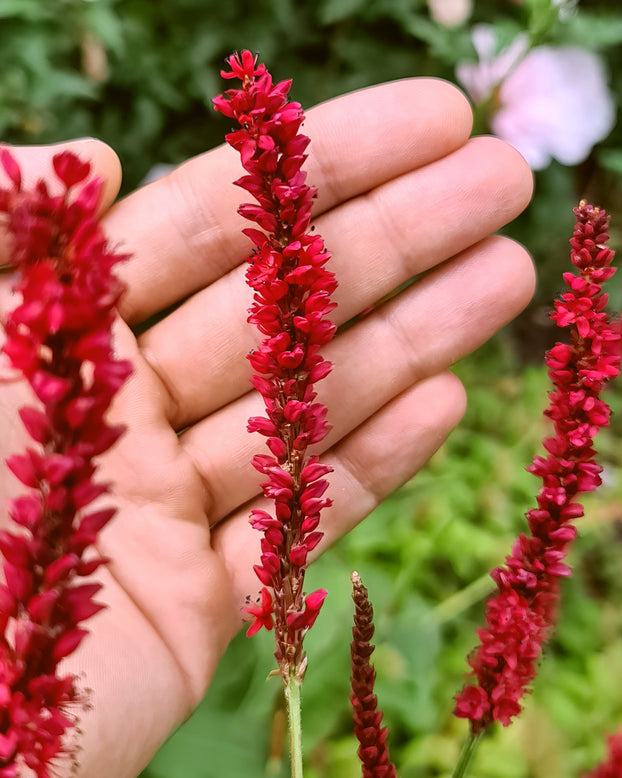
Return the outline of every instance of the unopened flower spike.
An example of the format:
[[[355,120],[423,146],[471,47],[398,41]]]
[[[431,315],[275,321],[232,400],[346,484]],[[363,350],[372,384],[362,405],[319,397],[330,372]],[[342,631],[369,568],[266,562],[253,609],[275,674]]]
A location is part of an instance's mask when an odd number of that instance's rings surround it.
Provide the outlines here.
[[[374,692],[375,678],[375,671],[369,660],[375,648],[371,643],[374,634],[373,609],[366,590],[357,571],[351,575],[355,608],[351,647],[351,691],[350,698],[353,710],[354,732],[359,742],[358,755],[362,765],[362,778],[396,778],[396,768],[390,760],[387,739],[388,729],[382,726],[383,715]]]
[[[583,509],[577,500],[578,495],[595,489],[602,482],[593,443],[600,429],[609,424],[610,409],[600,396],[602,388],[620,372],[620,330],[605,311],[608,296],[602,292],[602,286],[616,271],[611,265],[615,253],[607,247],[609,218],[605,211],[582,202],[575,210],[576,224],[571,242],[571,260],[577,271],[564,273],[567,290],[556,302],[551,317],[559,327],[569,329],[569,342],[556,344],[545,356],[553,386],[549,406],[545,413],[554,424],[554,435],[543,441],[547,456],[537,456],[528,470],[543,481],[535,507],[527,513],[529,534],[520,534],[504,566],[493,569],[492,577],[497,586],[497,594],[487,603],[486,626],[478,631],[481,644],[468,659],[475,679],[456,696],[455,715],[470,719],[472,735],[476,735],[496,720],[506,727],[521,710],[521,700],[536,674],[544,642],[548,639],[556,619],[561,579],[570,575],[571,571],[565,560],[569,545],[577,533],[573,521],[583,515]]]
[[[9,457],[6,464],[26,490],[10,501],[8,511],[16,530],[0,532],[5,584],[0,586],[0,778],[18,778],[28,766],[38,778],[51,778],[61,759],[76,759],[66,737],[77,722],[77,710],[88,702],[75,676],[58,671],[60,662],[76,650],[88,632],[83,624],[105,606],[94,600],[102,586],[90,578],[106,560],[92,550],[99,532],[115,514],[115,508],[104,505],[95,509],[90,505],[109,490],[97,477],[97,458],[112,446],[124,429],[105,422],[106,411],[131,370],[129,362],[115,358],[111,332],[116,306],[123,289],[112,270],[125,256],[111,252],[96,218],[102,183],[99,179],[87,180],[92,168],[70,151],[54,155],[53,168],[60,194],[51,194],[44,179],[24,190],[19,165],[7,148],[0,149],[0,161],[11,185],[0,189],[0,219],[9,238],[10,262],[14,270],[14,291],[19,302],[6,317],[4,354],[30,387],[33,400],[18,411],[30,443],[24,452]]]

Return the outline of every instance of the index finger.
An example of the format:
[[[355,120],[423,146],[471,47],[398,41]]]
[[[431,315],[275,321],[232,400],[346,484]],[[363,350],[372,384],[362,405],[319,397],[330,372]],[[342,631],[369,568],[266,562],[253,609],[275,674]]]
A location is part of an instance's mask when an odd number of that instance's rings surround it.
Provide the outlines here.
[[[106,234],[134,256],[120,271],[129,286],[120,311],[127,321],[135,324],[189,296],[231,270],[243,260],[252,246],[241,232],[244,222],[236,213],[238,205],[249,197],[231,183],[243,173],[236,153],[224,145],[184,163],[172,173],[125,198],[105,216]],[[302,131],[312,139],[306,166],[309,183],[319,189],[314,211],[316,215],[399,176],[449,154],[468,141],[472,125],[471,109],[462,93],[451,84],[435,79],[408,79],[369,88],[328,101],[310,110]]]

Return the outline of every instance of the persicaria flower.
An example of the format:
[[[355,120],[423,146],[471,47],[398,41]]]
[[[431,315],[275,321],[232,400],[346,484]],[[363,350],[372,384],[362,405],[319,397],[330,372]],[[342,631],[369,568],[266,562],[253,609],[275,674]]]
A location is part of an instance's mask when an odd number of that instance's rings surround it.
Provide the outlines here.
[[[265,336],[259,347],[248,355],[254,372],[252,383],[263,398],[266,415],[249,419],[248,430],[263,435],[270,453],[256,455],[251,463],[266,478],[262,485],[264,496],[274,503],[274,515],[262,510],[253,510],[250,523],[262,533],[260,562],[254,569],[263,587],[258,605],[245,608],[254,619],[247,634],[274,626],[277,646],[276,657],[285,685],[291,677],[302,679],[306,662],[302,646],[304,634],[314,624],[326,595],[325,589],[304,596],[303,585],[308,556],[323,537],[318,528],[321,512],[332,503],[325,495],[329,484],[324,477],[332,470],[309,452],[309,447],[322,441],[329,429],[324,405],[316,401],[315,383],[327,375],[332,367],[319,351],[332,339],[336,327],[327,317],[335,306],[330,297],[336,286],[334,275],[325,268],[329,255],[320,236],[311,232],[311,205],[316,191],[306,183],[306,173],[302,170],[309,139],[299,132],[304,116],[300,104],[287,100],[291,81],[276,83],[255,56],[246,50],[227,59],[230,70],[222,72],[224,78],[241,80],[241,88],[228,90],[213,101],[216,109],[236,121],[240,128],[226,135],[227,142],[238,151],[246,174],[235,182],[253,196],[255,203],[242,205],[238,212],[257,226],[243,230],[255,245],[246,274],[247,283],[255,292],[248,320]]]
[[[582,778],[618,778],[622,773],[622,729],[614,734],[608,737],[608,751],[607,756],[604,761],[587,774]]]
[[[359,741],[358,755],[362,764],[362,778],[396,778],[396,768],[390,760],[387,739],[388,729],[382,726],[383,713],[378,708],[378,701],[374,692],[375,678],[375,670],[369,659],[375,648],[371,643],[374,634],[373,609],[367,591],[356,571],[351,576],[355,608],[351,647],[351,691],[350,698],[353,709],[355,735]]]
[[[10,241],[10,261],[15,271],[14,291],[19,301],[5,319],[4,355],[30,386],[33,401],[18,412],[31,442],[25,452],[8,457],[7,466],[27,490],[9,503],[8,511],[16,530],[0,532],[5,583],[0,585],[0,778],[17,778],[27,766],[40,778],[49,778],[60,756],[72,756],[63,736],[76,724],[75,706],[85,700],[74,676],[59,673],[59,662],[76,650],[88,632],[82,624],[105,607],[94,600],[102,585],[86,581],[106,560],[92,550],[98,533],[116,513],[113,507],[91,508],[92,503],[108,491],[108,485],[96,479],[97,458],[112,446],[124,429],[107,423],[104,416],[113,398],[131,371],[130,363],[114,357],[111,330],[122,287],[112,268],[125,257],[110,250],[96,218],[102,183],[98,178],[87,181],[91,166],[68,151],[53,156],[53,169],[63,192],[52,195],[43,179],[30,190],[24,190],[19,166],[8,150],[0,148],[0,161],[12,185],[0,191],[0,216]]]
[[[456,74],[459,81],[463,84],[474,103],[479,104],[493,97],[495,92],[528,52],[529,48],[529,39],[525,33],[519,33],[506,48],[498,51],[498,44],[497,33],[492,25],[478,24],[473,27],[471,31],[472,42],[478,61],[474,63],[466,62],[459,63],[456,68]]]
[[[604,310],[607,300],[601,285],[616,272],[611,265],[614,253],[607,247],[609,219],[606,212],[583,202],[575,209],[576,224],[571,243],[571,260],[578,272],[563,274],[568,290],[557,300],[551,318],[561,327],[570,327],[570,343],[557,343],[545,356],[554,387],[546,414],[553,422],[555,435],[543,441],[548,456],[537,456],[528,470],[543,480],[536,506],[527,513],[530,535],[520,534],[504,566],[494,569],[491,575],[497,586],[497,594],[487,603],[486,627],[478,630],[481,646],[468,658],[476,681],[466,686],[456,697],[455,715],[470,719],[472,732],[477,733],[496,720],[507,726],[521,710],[520,701],[535,676],[543,645],[553,627],[559,595],[559,581],[572,572],[564,561],[569,544],[577,534],[572,522],[583,515],[583,509],[576,499],[581,492],[591,491],[599,485],[601,468],[596,461],[593,440],[601,428],[608,425],[610,409],[599,396],[606,383],[620,372],[620,330]]]

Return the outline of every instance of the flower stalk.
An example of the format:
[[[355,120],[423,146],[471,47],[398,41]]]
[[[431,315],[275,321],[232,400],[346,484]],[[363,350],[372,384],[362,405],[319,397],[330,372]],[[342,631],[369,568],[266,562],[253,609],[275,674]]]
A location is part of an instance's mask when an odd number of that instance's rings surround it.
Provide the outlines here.
[[[64,737],[77,723],[76,708],[88,701],[75,676],[58,671],[61,661],[75,651],[89,631],[83,625],[105,606],[94,599],[102,587],[91,576],[106,560],[92,550],[98,534],[115,514],[115,508],[91,506],[110,489],[97,478],[97,459],[117,441],[124,428],[106,423],[105,414],[115,395],[131,371],[130,363],[114,357],[111,331],[117,302],[124,288],[113,274],[114,265],[127,257],[111,252],[96,219],[102,184],[98,178],[87,181],[91,165],[67,151],[53,157],[54,173],[63,193],[52,196],[44,179],[25,191],[18,164],[8,150],[0,148],[0,160],[11,186],[0,190],[0,217],[10,239],[10,262],[15,271],[14,292],[20,301],[4,320],[6,339],[2,351],[30,388],[33,400],[18,411],[31,442],[24,452],[7,458],[7,466],[27,490],[10,501],[8,511],[16,529],[0,531],[5,584],[0,584],[0,778],[17,778],[27,766],[40,778],[50,778],[59,758],[76,758]]]
[[[470,731],[464,743],[456,766],[452,774],[452,778],[464,778],[468,770],[476,751],[484,731],[483,728],[476,733]]]
[[[258,602],[244,609],[254,618],[247,632],[249,636],[263,628],[275,630],[276,648],[275,654],[289,709],[293,776],[302,776],[300,724],[300,689],[307,663],[302,640],[317,618],[326,595],[324,588],[305,595],[304,580],[308,557],[324,535],[318,528],[321,511],[332,503],[325,495],[328,485],[325,476],[332,470],[309,451],[329,432],[325,407],[316,400],[315,384],[330,372],[331,365],[319,352],[333,337],[336,327],[327,317],[335,306],[329,297],[336,288],[335,276],[324,267],[330,258],[321,237],[311,231],[310,219],[315,190],[306,184],[306,174],[302,169],[309,139],[298,131],[305,117],[300,105],[288,99],[291,80],[275,84],[266,69],[248,50],[227,58],[229,69],[220,73],[226,79],[239,79],[242,88],[232,88],[214,100],[215,109],[236,121],[239,128],[225,136],[228,143],[238,151],[246,174],[234,182],[253,196],[255,203],[242,205],[238,212],[256,226],[242,230],[254,244],[245,279],[254,292],[248,319],[264,337],[260,345],[248,357],[254,372],[252,383],[264,400],[265,415],[249,418],[248,430],[265,436],[269,454],[254,455],[252,465],[266,478],[261,485],[265,497],[274,504],[273,514],[263,509],[252,510],[250,522],[262,534],[260,563],[253,567],[262,585]]]
[[[301,708],[301,689],[302,681],[294,674],[290,674],[285,693],[288,715],[288,724],[290,739],[291,771],[291,778],[302,778],[303,774],[302,727]]]
[[[571,242],[571,260],[577,271],[563,274],[568,290],[557,300],[551,317],[559,327],[570,329],[570,342],[556,344],[545,356],[554,387],[546,414],[553,422],[555,434],[544,441],[547,457],[537,456],[528,470],[543,480],[536,506],[527,515],[530,533],[519,536],[504,566],[496,568],[491,574],[498,592],[487,604],[486,627],[479,630],[480,646],[468,659],[476,680],[463,688],[456,698],[455,715],[469,719],[473,736],[478,734],[496,720],[506,727],[521,710],[521,701],[536,673],[543,646],[555,624],[561,579],[570,575],[571,569],[564,561],[569,545],[577,533],[573,521],[583,515],[583,507],[576,501],[579,494],[595,489],[602,482],[593,443],[598,431],[609,424],[610,408],[599,396],[605,384],[620,373],[619,329],[613,325],[605,310],[607,295],[602,292],[602,284],[616,272],[611,265],[614,254],[607,246],[609,218],[605,212],[582,201],[575,210],[576,224]]]

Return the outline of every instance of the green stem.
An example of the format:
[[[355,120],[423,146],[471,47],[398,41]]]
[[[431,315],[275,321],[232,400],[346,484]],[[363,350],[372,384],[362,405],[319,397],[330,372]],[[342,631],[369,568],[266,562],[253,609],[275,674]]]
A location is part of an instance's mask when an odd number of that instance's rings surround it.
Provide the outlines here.
[[[290,672],[288,684],[284,689],[287,704],[290,741],[291,778],[303,778],[302,741],[301,710],[301,696],[300,691],[301,683],[296,678],[294,672]]]
[[[468,737],[465,742],[461,752],[459,760],[453,773],[451,778],[463,778],[466,774],[467,769],[476,750],[484,730],[482,729],[476,734],[470,732]]]
[[[451,620],[463,612],[476,603],[490,595],[494,588],[494,584],[488,572],[462,589],[456,592],[437,605],[431,612],[432,618],[439,624]]]

